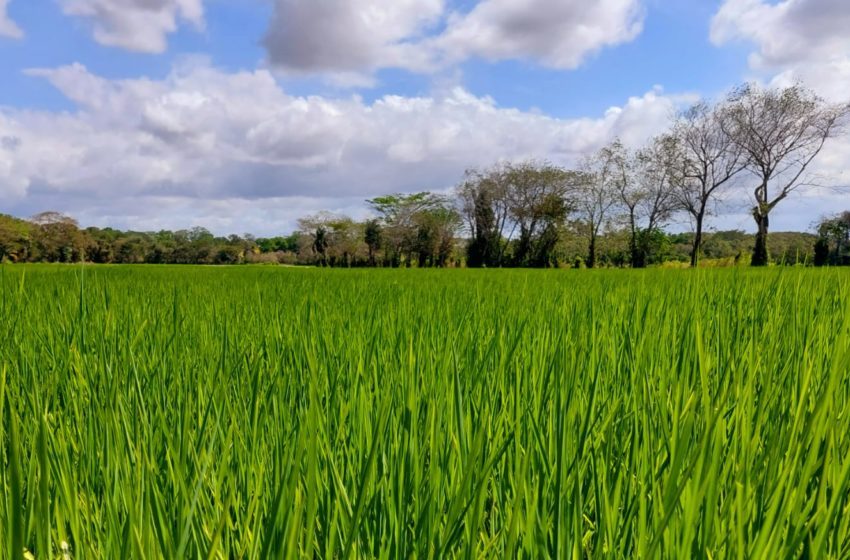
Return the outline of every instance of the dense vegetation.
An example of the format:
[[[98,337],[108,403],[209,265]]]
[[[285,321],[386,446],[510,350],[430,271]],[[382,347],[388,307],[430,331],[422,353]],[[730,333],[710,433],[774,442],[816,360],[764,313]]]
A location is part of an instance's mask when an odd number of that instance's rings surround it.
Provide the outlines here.
[[[0,501],[0,557],[19,558],[24,547],[36,557],[111,558],[440,557],[846,558],[850,553],[850,382],[850,280],[843,271],[802,269],[667,271],[348,271],[262,267],[60,267],[0,266],[0,433],[4,500]]]
[[[451,266],[469,266],[468,255],[469,240],[456,239],[443,257],[432,260],[425,252],[391,256],[382,249],[383,231],[370,228],[370,223],[336,222],[325,237],[326,245],[321,259],[315,250],[313,237],[303,232],[272,238],[233,235],[226,237],[216,236],[202,228],[181,231],[137,232],[95,228],[80,229],[65,216],[58,235],[54,227],[0,215],[0,262],[44,262],[71,263],[83,261],[102,264],[262,264],[321,265],[346,267]],[[774,262],[781,264],[833,265],[850,264],[850,229],[836,218],[824,220],[817,234],[790,232],[769,233]],[[703,233],[701,255],[705,266],[724,266],[749,263],[755,235],[738,231]],[[689,260],[695,234],[662,232],[652,238],[652,250],[645,262],[649,265],[685,265]],[[631,265],[628,232],[612,230],[600,235],[597,241],[596,266],[619,267]],[[583,236],[574,227],[564,227],[552,252],[553,262],[561,266],[586,266],[586,244]],[[508,243],[505,249],[507,255],[512,255],[512,244]],[[815,258],[820,246],[822,260]]]

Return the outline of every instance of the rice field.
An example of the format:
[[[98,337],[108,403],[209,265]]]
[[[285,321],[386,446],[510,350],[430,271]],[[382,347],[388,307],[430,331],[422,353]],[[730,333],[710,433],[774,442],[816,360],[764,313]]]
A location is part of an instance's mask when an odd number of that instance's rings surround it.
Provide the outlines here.
[[[323,270],[270,268],[0,266],[0,430],[3,496],[0,506],[0,557],[97,559],[322,558],[849,558],[850,546],[850,279],[844,271],[798,269],[666,271],[531,271]]]

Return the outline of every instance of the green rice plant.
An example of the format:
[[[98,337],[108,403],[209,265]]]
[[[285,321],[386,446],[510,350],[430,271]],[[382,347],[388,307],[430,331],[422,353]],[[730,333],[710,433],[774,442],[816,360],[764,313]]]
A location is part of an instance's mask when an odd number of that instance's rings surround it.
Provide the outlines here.
[[[0,502],[0,558],[76,559],[157,558],[849,558],[850,545],[850,280],[843,271],[807,269],[594,271],[460,270],[321,270],[260,267],[73,267],[44,265],[0,267],[0,431],[3,498]]]

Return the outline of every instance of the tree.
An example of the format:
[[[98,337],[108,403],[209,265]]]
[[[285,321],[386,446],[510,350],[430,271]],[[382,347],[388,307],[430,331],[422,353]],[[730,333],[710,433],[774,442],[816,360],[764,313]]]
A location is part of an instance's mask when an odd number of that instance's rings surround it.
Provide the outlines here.
[[[391,194],[366,201],[379,215],[379,222],[382,228],[382,237],[386,258],[392,266],[398,266],[403,261],[409,267],[415,262],[421,265],[444,266],[453,247],[455,237],[460,224],[460,218],[449,199],[426,191],[413,194]]]
[[[619,141],[615,142],[603,148],[593,155],[585,158],[580,165],[580,172],[576,198],[580,229],[584,231],[588,242],[587,258],[585,263],[588,268],[596,267],[597,260],[597,243],[601,228],[606,224],[612,209],[618,201],[617,181],[618,177],[618,161],[623,146]]]
[[[366,259],[367,249],[364,239],[364,226],[347,216],[335,214],[328,212],[322,212],[298,220],[299,227],[306,242],[302,244],[301,256],[304,260],[313,261],[323,266],[342,266],[349,267],[358,264]]]
[[[50,262],[78,262],[85,259],[85,249],[88,243],[84,234],[80,230],[77,223],[73,218],[54,211],[48,211],[33,216],[30,220],[34,227],[35,246],[41,259]]]
[[[815,266],[834,265],[845,265],[850,264],[850,211],[846,211],[827,218],[822,219],[817,228],[818,237],[815,246]]]
[[[374,267],[376,264],[375,254],[380,250],[382,243],[382,229],[377,219],[371,219],[366,222],[364,230],[364,239],[368,249],[368,253],[369,265]]]
[[[123,264],[133,264],[144,263],[146,258],[147,248],[142,238],[138,236],[126,236],[117,240],[113,246],[113,262]]]
[[[31,232],[32,226],[28,222],[6,215],[0,214],[0,263],[7,259],[13,262],[18,262],[25,261],[29,256],[31,241]]]
[[[326,266],[328,265],[326,252],[329,245],[327,228],[323,225],[318,225],[314,231],[314,238],[312,246],[313,249],[319,257],[319,261],[322,266]]]
[[[506,184],[506,165],[497,165],[483,171],[467,169],[463,183],[456,189],[461,211],[465,219],[471,239],[467,249],[467,265],[471,267],[497,267],[503,264],[506,229],[509,221],[509,213]]]
[[[677,182],[675,192],[679,204],[691,217],[695,230],[690,258],[691,267],[697,266],[702,246],[704,223],[706,216],[722,192],[745,167],[746,161],[741,146],[725,131],[730,127],[722,121],[730,114],[723,106],[713,106],[700,101],[678,117],[674,123],[672,133],[677,143]]]
[[[339,218],[328,212],[319,212],[319,213],[299,219],[298,224],[299,229],[306,238],[307,242],[304,247],[314,255],[316,263],[322,266],[327,266],[330,264],[328,258],[328,250],[331,244],[330,237],[330,223]]]
[[[495,215],[491,198],[491,193],[485,188],[477,190],[474,195],[471,213],[472,217],[471,223],[472,238],[467,248],[467,265],[472,268],[497,266],[499,262],[501,239],[497,228]]]
[[[518,266],[544,267],[556,264],[554,250],[558,240],[559,232],[572,209],[567,200],[568,191],[578,182],[574,172],[570,172],[546,162],[527,161],[522,163],[506,165],[504,175],[507,208],[514,230],[518,230],[518,237],[514,243],[513,263]]]
[[[637,152],[634,158],[634,179],[636,195],[632,198],[638,205],[631,210],[631,232],[630,253],[631,267],[636,268],[644,268],[652,252],[658,245],[657,241],[662,240],[661,229],[679,208],[674,185],[679,182],[676,163],[678,151],[677,141],[672,135],[663,135],[653,139],[650,144]]]
[[[755,202],[752,212],[757,228],[752,260],[753,266],[766,266],[769,259],[767,241],[770,214],[779,203],[800,187],[811,184],[806,174],[811,164],[821,151],[827,140],[842,132],[844,119],[850,112],[850,104],[839,105],[829,104],[812,92],[800,85],[779,89],[772,88],[764,89],[755,85],[745,85],[730,95],[721,120],[724,130],[746,157],[746,168],[755,179],[756,185],[753,191]]]
[[[416,246],[416,252],[418,256],[418,263],[419,267],[432,266],[442,267],[446,266],[453,250],[456,233],[459,228],[461,219],[456,211],[446,199],[445,203],[423,211],[416,216],[416,227],[417,231]]]
[[[332,265],[350,267],[365,258],[368,250],[365,243],[363,225],[347,216],[340,215],[329,221],[327,225],[330,231],[328,250]]]

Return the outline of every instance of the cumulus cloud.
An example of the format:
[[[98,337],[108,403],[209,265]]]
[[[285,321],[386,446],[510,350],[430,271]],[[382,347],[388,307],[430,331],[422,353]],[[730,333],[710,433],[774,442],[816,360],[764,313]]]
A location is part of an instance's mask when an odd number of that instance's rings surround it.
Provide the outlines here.
[[[177,30],[180,23],[186,22],[200,29],[204,24],[204,13],[202,0],[59,0],[65,14],[84,18],[92,22],[94,39],[100,44],[145,53],[163,53],[167,48],[167,36]]]
[[[12,21],[8,15],[8,5],[10,0],[0,0],[0,37],[8,37],[17,39],[22,38],[24,34],[20,27],[13,21]]]
[[[291,228],[299,214],[320,209],[362,212],[363,199],[388,192],[445,189],[457,182],[466,167],[488,165],[500,159],[542,158],[566,165],[618,135],[634,145],[665,128],[670,112],[683,100],[654,91],[635,97],[595,118],[561,119],[499,106],[494,100],[456,88],[442,95],[413,98],[387,95],[369,104],[358,98],[299,97],[286,93],[268,71],[226,73],[206,65],[182,66],[164,80],[110,80],[94,75],[81,65],[30,71],[35,76],[48,80],[78,106],[73,113],[0,108],[0,195],[21,216],[48,208],[73,212],[84,222],[139,227],[177,227],[196,222],[230,230],[270,233]]]
[[[551,67],[569,69],[577,67],[590,55],[607,46],[612,46],[633,40],[642,31],[643,11],[637,0],[600,0],[593,2],[566,0],[531,0],[524,2],[509,0],[482,0],[467,14],[454,13],[450,16],[446,30],[435,42],[449,59],[464,59],[470,57],[480,57],[488,60],[525,59],[536,60]]]
[[[301,0],[276,0],[270,26],[264,40],[270,62],[280,68],[299,73],[330,72],[350,75],[370,71],[379,67],[402,67],[421,68],[427,65],[426,54],[414,44],[428,28],[436,23],[444,10],[444,0],[312,0],[308,2]]]
[[[712,20],[710,38],[717,46],[739,40],[755,46],[749,60],[751,68],[759,78],[773,86],[783,87],[802,82],[830,101],[850,102],[850,28],[850,3],[845,0],[725,0]],[[850,137],[845,136],[830,140],[815,163],[814,172],[820,184],[837,185],[837,189],[817,188],[798,192],[791,208],[786,205],[778,207],[786,212],[785,218],[793,229],[805,229],[818,217],[847,207],[847,197],[850,192]]]
[[[754,44],[755,50],[750,57],[751,68],[769,76],[777,86],[801,80],[815,88],[822,94],[833,99],[846,99],[850,90],[850,30],[850,3],[845,0],[783,0],[777,3],[765,0],[726,0],[712,19],[711,39],[717,46],[734,41],[744,41]]]
[[[531,0],[524,2],[509,0],[479,0],[469,12],[451,11],[445,0],[318,0],[307,2],[300,0],[276,0],[274,16],[264,41],[271,64],[286,71],[304,73],[332,73],[344,76],[366,76],[375,69],[393,67],[421,71],[429,71],[476,57],[492,61],[518,59],[535,61],[551,67],[569,69],[577,67],[589,56],[603,48],[633,40],[642,30],[643,11],[639,0]]]

